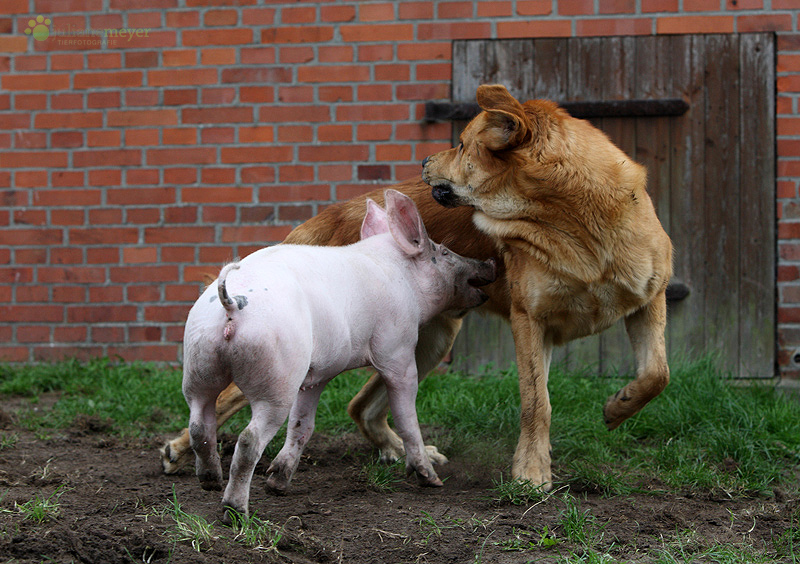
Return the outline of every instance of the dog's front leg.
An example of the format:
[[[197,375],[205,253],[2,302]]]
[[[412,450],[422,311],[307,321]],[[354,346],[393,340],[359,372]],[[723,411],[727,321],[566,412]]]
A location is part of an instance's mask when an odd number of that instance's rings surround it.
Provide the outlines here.
[[[171,474],[175,473],[192,460],[192,450],[190,444],[189,428],[182,430],[181,435],[168,442],[160,449],[162,469],[165,474]],[[216,425],[217,429],[222,425],[234,414],[249,403],[237,386],[232,383],[223,390],[216,400]]]
[[[399,434],[402,439],[406,457],[406,469],[408,474],[415,472],[420,485],[429,486],[439,486],[443,485],[434,470],[425,448],[418,422],[415,404],[418,386],[416,366],[413,361],[405,368],[388,368],[381,371],[386,383],[389,402]]]
[[[547,384],[552,348],[552,344],[546,339],[543,326],[531,318],[523,307],[512,305],[511,324],[515,342],[521,399],[520,437],[513,460],[512,475],[514,479],[528,481],[548,492],[552,487],[550,440],[549,433],[550,429],[551,411]]]
[[[388,425],[387,416],[389,409],[389,402],[384,380],[376,373],[369,380],[348,405],[348,412],[364,436],[380,450],[382,462],[391,463],[401,458],[405,455],[402,440]],[[420,381],[439,364],[451,349],[453,342],[461,327],[462,319],[441,314],[420,328],[418,344],[415,351],[417,371]],[[427,445],[425,449],[431,462],[439,465],[447,463],[447,459],[434,445]]]
[[[304,389],[301,389],[290,412],[287,427],[287,436],[283,447],[268,468],[267,488],[278,494],[285,493],[299,464],[301,455],[314,430],[315,416],[320,397],[325,385],[321,384]]]

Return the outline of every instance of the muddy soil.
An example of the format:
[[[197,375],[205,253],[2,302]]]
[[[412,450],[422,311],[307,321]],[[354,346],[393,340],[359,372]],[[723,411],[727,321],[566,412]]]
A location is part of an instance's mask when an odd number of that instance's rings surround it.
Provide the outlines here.
[[[282,527],[283,534],[276,547],[251,548],[220,522],[213,525],[213,537],[195,550],[190,539],[179,541],[171,501],[176,498],[183,511],[214,521],[218,517],[220,493],[202,491],[189,467],[173,477],[161,474],[157,449],[163,438],[129,441],[108,434],[109,423],[89,418],[76,421],[73,428],[35,434],[15,425],[12,406],[4,408],[0,397],[0,438],[7,437],[0,451],[0,563],[67,562],[100,563],[243,562],[454,563],[496,563],[555,562],[569,554],[582,555],[582,545],[566,540],[561,517],[566,505],[556,496],[536,506],[504,503],[492,499],[492,480],[507,470],[508,461],[499,459],[492,469],[478,467],[450,452],[451,463],[439,469],[444,488],[419,488],[412,479],[401,479],[391,491],[379,491],[369,483],[364,467],[375,455],[358,435],[313,437],[287,495],[278,497],[264,491],[266,460],[260,463],[253,483],[250,511]],[[611,498],[572,489],[581,511],[588,510],[602,528],[594,543],[596,550],[613,554],[615,561],[651,562],[669,542],[681,537],[684,545],[731,543],[749,545],[771,553],[774,539],[791,526],[790,515],[797,510],[797,502],[779,494],[770,499],[729,499],[709,495],[645,494]],[[38,521],[27,516],[24,505],[37,497],[51,500],[58,510]],[[224,469],[228,467],[235,436],[223,435]],[[526,550],[509,551],[513,544]]]

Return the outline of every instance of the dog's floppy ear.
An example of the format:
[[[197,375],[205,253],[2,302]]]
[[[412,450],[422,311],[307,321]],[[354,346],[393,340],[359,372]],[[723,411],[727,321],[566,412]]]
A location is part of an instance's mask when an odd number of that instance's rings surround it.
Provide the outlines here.
[[[525,114],[523,106],[513,97],[503,85],[481,85],[477,90],[476,96],[479,105],[486,113],[487,126],[482,133],[484,143],[491,151],[499,151],[513,148],[522,144],[529,140],[531,136],[531,129],[529,120]]]
[[[410,256],[416,256],[428,247],[428,236],[422,220],[417,208],[412,199],[398,191],[389,189],[385,193],[386,207],[389,229],[393,237],[402,250]]]
[[[360,237],[362,240],[376,235],[389,232],[387,212],[373,200],[368,198],[366,201],[367,209],[360,231]]]

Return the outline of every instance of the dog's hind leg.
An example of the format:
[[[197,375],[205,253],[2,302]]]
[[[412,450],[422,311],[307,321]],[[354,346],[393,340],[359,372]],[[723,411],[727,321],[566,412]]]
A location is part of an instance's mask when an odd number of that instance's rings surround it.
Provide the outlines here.
[[[389,409],[389,400],[383,379],[375,373],[348,405],[348,412],[355,422],[364,436],[374,445],[380,449],[382,462],[393,462],[404,456],[403,440],[388,426],[387,417]],[[461,327],[462,319],[441,314],[420,328],[418,343],[415,352],[418,376],[420,381],[439,365],[452,347],[453,342]],[[426,451],[433,464],[443,464],[447,462],[447,458],[438,452],[434,445],[426,445]]]
[[[162,466],[162,470],[166,475],[175,473],[192,460],[192,450],[190,444],[189,428],[185,428],[180,435],[164,444],[160,450]],[[217,428],[223,425],[230,417],[249,403],[237,386],[232,383],[221,392],[216,401],[215,411]]]
[[[665,342],[665,331],[667,314],[665,293],[663,289],[651,302],[627,317],[625,323],[634,354],[636,366],[636,378],[615,394],[609,397],[604,408],[604,422],[611,431],[619,426],[623,421],[639,411],[665,388],[669,381],[669,368],[667,362]]]

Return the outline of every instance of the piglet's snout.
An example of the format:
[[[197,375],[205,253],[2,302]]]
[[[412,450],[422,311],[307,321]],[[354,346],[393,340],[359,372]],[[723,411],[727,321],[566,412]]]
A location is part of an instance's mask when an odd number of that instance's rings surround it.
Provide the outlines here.
[[[477,287],[484,286],[495,281],[497,276],[497,271],[495,259],[491,258],[486,261],[475,261],[476,264],[474,272],[468,279],[468,283],[472,286]]]

